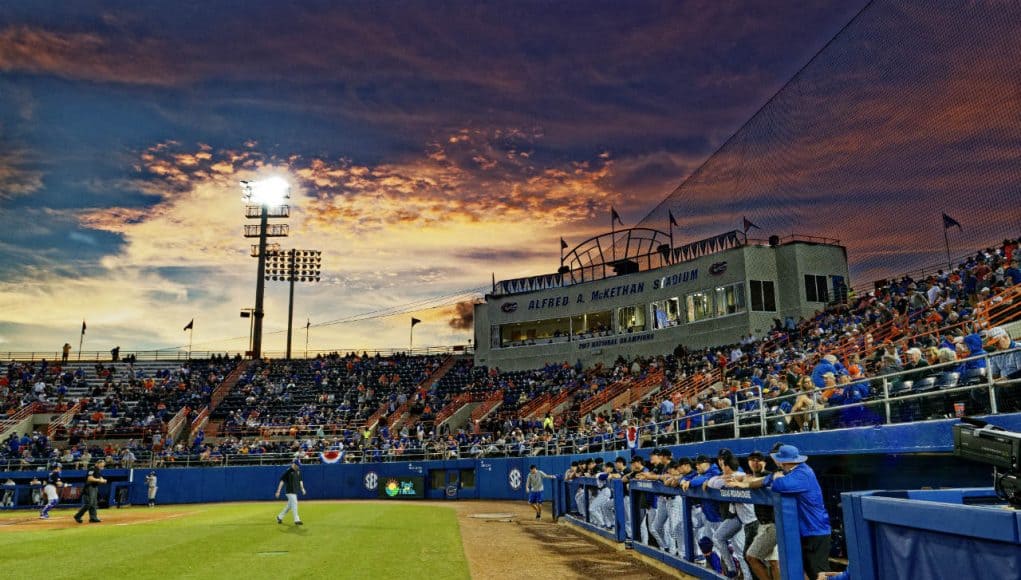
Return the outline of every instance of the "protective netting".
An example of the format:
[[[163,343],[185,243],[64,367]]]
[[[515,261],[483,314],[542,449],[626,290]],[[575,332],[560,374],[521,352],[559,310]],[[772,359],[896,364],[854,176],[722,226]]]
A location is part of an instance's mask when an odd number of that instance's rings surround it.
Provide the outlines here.
[[[1021,2],[885,1],[868,3],[828,44],[716,152],[639,224],[666,230],[669,209],[680,221],[678,244],[740,226],[743,215],[762,228],[749,232],[754,238],[795,233],[839,238],[847,247],[855,285],[885,276],[945,264],[943,211],[963,225],[948,231],[951,252],[955,257],[1021,234]]]

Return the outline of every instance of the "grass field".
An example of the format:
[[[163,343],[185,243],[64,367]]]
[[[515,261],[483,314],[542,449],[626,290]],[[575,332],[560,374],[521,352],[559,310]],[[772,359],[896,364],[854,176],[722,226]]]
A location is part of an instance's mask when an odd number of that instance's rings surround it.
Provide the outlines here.
[[[289,517],[280,525],[274,519],[284,502],[192,505],[100,511],[103,524],[75,524],[71,518],[73,510],[54,511],[50,521],[36,520],[34,512],[23,511],[0,513],[0,577],[12,579],[40,578],[239,578],[247,580],[267,578],[469,578],[469,574],[455,512],[451,509],[410,503],[304,502],[299,506],[305,526],[294,526]]]

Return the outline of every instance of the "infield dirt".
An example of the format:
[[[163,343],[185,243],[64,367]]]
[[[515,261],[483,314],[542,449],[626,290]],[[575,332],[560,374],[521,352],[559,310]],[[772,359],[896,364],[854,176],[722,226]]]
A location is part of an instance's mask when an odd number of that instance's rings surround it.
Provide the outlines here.
[[[592,538],[570,525],[562,522],[554,524],[547,512],[541,520],[535,520],[533,511],[523,502],[470,501],[466,502],[450,502],[457,511],[462,539],[472,578],[478,580],[493,580],[511,577],[526,578],[561,578],[576,579],[607,578],[634,580],[645,579],[690,578],[677,572],[669,573],[646,563],[630,552]],[[511,513],[514,518],[488,519],[475,519],[471,515],[484,513]]]

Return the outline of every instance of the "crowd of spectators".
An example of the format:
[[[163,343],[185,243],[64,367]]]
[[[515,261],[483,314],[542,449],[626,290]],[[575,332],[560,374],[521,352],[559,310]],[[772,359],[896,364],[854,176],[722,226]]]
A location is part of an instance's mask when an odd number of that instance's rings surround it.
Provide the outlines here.
[[[761,337],[747,335],[735,344],[705,349],[676,348],[673,353],[584,368],[579,364],[554,363],[529,371],[502,372],[459,359],[439,381],[429,381],[446,359],[439,356],[331,354],[309,360],[261,361],[251,366],[213,415],[225,440],[216,443],[168,442],[162,438],[168,418],[184,405],[198,411],[237,361],[221,358],[142,376],[132,365],[63,368],[56,363],[10,363],[0,381],[0,404],[7,415],[33,400],[62,409],[73,403],[69,393],[79,393],[84,408],[58,436],[72,447],[103,435],[130,435],[140,430],[140,446],[168,459],[176,454],[227,455],[241,449],[308,453],[341,448],[365,460],[445,456],[537,455],[653,446],[700,437],[724,438],[760,432],[763,415],[769,432],[779,433],[881,422],[887,419],[870,403],[884,394],[968,384],[967,380],[1017,378],[1019,356],[996,358],[987,370],[983,359],[954,363],[993,350],[1008,350],[1015,345],[1004,329],[981,328],[981,309],[1005,288],[1021,282],[1014,240],[962,260],[957,267],[918,277],[906,276],[877,285],[875,290],[832,304],[806,320],[780,319]],[[639,381],[661,371],[663,395],[619,408],[581,413],[584,403],[616,384]],[[500,393],[501,405],[486,418],[454,430],[433,424],[437,412],[463,393],[478,402]],[[990,410],[988,397],[973,396],[960,403],[951,399],[907,406],[896,421]],[[564,402],[553,416],[522,418],[521,408],[545,396]],[[1021,409],[1014,389],[1004,389],[1000,410]],[[877,382],[872,378],[900,372],[896,381]],[[379,418],[373,429],[365,429],[368,419]],[[926,367],[951,362],[935,371]]]

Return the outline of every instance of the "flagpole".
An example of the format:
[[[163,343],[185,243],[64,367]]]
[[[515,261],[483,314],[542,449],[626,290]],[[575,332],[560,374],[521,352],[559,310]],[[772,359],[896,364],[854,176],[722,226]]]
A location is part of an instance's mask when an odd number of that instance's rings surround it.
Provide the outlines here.
[[[673,222],[668,222],[669,234],[670,249],[669,256],[669,263],[673,264],[674,260],[674,253],[673,251],[674,247],[673,226]]]
[[[948,266],[948,271],[952,269],[951,259],[950,254],[948,237],[946,223],[944,223],[944,237],[946,253]]]
[[[412,349],[413,351],[413,339],[414,325],[413,323],[410,330],[409,347],[409,354],[410,356]]]
[[[188,356],[188,360],[192,359],[191,358],[193,339],[193,322],[190,329],[189,327],[189,341]]]
[[[78,362],[82,361],[81,360],[81,357],[83,340],[85,332],[84,327],[84,321],[83,324],[83,329],[80,335],[80,339],[78,353]]]
[[[310,327],[310,318],[307,322],[306,329],[306,333],[305,354],[305,358],[307,361],[308,357],[309,333]]]
[[[615,228],[614,209],[611,205],[611,241],[612,257],[612,261],[615,262],[616,261],[615,250]],[[605,265],[604,267],[604,273],[605,271]]]

